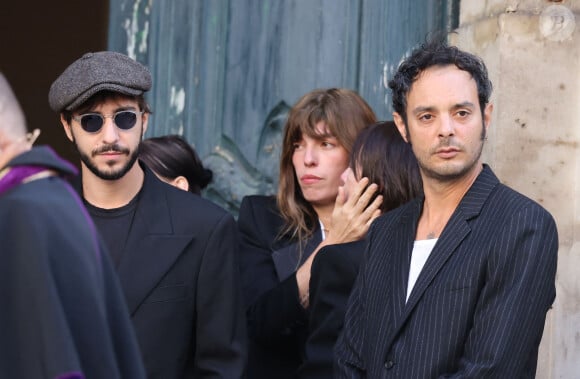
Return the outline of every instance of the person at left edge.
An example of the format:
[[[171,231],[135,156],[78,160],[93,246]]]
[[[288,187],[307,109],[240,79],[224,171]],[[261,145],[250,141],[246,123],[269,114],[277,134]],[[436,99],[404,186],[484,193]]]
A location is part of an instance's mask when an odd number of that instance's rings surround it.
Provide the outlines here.
[[[76,168],[56,155],[49,146],[31,147],[39,132],[27,133],[25,117],[5,77],[0,74],[0,261],[0,378],[29,379],[143,379],[145,374],[136,340],[117,278],[108,258],[104,245],[79,197],[65,179],[77,173]]]
[[[87,207],[110,250],[124,291],[146,369],[149,378],[239,378],[243,373],[246,352],[244,315],[242,311],[237,268],[234,261],[237,238],[235,221],[229,213],[209,201],[160,181],[146,166],[138,162],[139,145],[147,128],[150,111],[143,94],[151,88],[151,77],[148,68],[124,54],[104,51],[86,54],[71,64],[52,84],[49,94],[50,107],[58,113],[66,135],[78,150],[81,160],[81,193]]]

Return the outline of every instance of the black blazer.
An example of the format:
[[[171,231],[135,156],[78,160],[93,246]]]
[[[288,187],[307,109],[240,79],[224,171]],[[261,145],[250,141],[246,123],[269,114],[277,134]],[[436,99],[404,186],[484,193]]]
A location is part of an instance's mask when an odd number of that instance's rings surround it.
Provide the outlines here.
[[[552,216],[535,202],[501,184],[488,166],[484,165],[484,169],[461,201],[445,227],[419,276],[407,302],[405,304],[410,259],[423,200],[419,198],[377,219],[372,226],[363,264],[350,298],[343,332],[336,346],[338,378],[441,378],[535,378],[538,350],[546,315],[555,297],[555,279],[558,245],[557,229]]]
[[[241,244],[239,251],[239,258],[244,298],[247,310],[249,345],[249,354],[247,375],[249,379],[269,378],[290,378],[302,362],[302,354],[307,333],[308,314],[299,303],[297,282],[294,273],[296,269],[311,253],[321,240],[320,227],[316,229],[314,236],[308,241],[301,252],[296,243],[288,236],[280,236],[284,222],[277,209],[275,198],[264,196],[247,196],[242,200],[238,220]]]
[[[309,290],[310,300],[309,332],[305,347],[304,361],[298,372],[298,377],[302,379],[324,379],[333,377],[334,346],[342,329],[348,299],[356,278],[363,255],[365,244],[364,240],[353,242],[326,246],[321,249],[313,260]]]
[[[240,378],[243,372],[246,346],[244,317],[239,286],[239,275],[235,262],[235,253],[238,243],[235,221],[229,213],[207,200],[169,185],[161,181],[143,165],[145,177],[132,226],[119,264],[118,271],[149,378]]]

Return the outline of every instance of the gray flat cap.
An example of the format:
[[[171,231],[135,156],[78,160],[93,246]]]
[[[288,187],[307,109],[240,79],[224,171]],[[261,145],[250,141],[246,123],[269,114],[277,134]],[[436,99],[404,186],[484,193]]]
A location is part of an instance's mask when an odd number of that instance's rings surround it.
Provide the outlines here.
[[[50,107],[57,113],[67,110],[72,110],[81,105],[92,96],[98,92],[106,90],[132,96],[138,96],[151,89],[151,75],[148,69],[140,63],[121,53],[108,51],[87,53],[73,63],[52,83],[48,97]]]

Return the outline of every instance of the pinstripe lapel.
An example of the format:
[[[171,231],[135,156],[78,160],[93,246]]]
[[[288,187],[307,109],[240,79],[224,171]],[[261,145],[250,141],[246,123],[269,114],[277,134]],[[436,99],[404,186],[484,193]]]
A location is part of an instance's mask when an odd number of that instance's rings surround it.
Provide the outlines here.
[[[422,207],[424,198],[420,197],[403,206],[392,211],[394,215],[390,217],[388,213],[377,221],[377,227],[372,230],[369,245],[370,250],[367,255],[368,261],[362,263],[361,268],[365,273],[369,284],[367,301],[369,302],[367,312],[369,331],[372,335],[371,344],[378,355],[385,355],[394,336],[393,332],[405,308],[405,294],[409,271],[409,265],[418,217]]]
[[[421,212],[423,201],[422,197],[409,211],[402,216],[401,221],[395,229],[393,235],[393,241],[398,242],[392,246],[395,253],[393,255],[393,261],[394,272],[396,276],[393,281],[393,291],[394,307],[392,307],[393,315],[392,319],[396,325],[398,321],[403,315],[405,308],[406,293],[410,267],[410,262],[417,225],[417,221]]]
[[[409,254],[397,254],[398,260],[395,264],[399,267],[400,277],[396,281],[397,301],[394,308],[401,310],[398,317],[394,319],[394,327],[387,341],[387,346],[393,343],[396,336],[422,297],[425,291],[433,281],[437,274],[471,231],[468,221],[478,216],[485,202],[494,188],[498,185],[499,181],[488,166],[484,164],[484,169],[462,200],[448,222],[420,274],[411,293],[408,303],[404,304],[406,294],[410,261],[410,256],[412,249],[413,241],[409,242],[408,233],[412,232],[412,240],[414,240],[416,229],[416,221],[420,215],[415,214],[415,224],[402,221],[400,231],[395,237],[397,241],[402,241],[399,247]]]
[[[404,318],[406,318],[410,312],[419,300],[428,286],[444,264],[455,251],[462,241],[471,231],[465,216],[460,207],[458,207],[448,222],[416,281],[405,308]]]

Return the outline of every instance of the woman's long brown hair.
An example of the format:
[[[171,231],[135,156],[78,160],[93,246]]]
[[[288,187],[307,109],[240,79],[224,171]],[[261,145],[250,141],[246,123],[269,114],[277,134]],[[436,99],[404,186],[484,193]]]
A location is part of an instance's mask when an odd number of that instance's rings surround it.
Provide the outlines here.
[[[303,135],[313,138],[323,138],[328,134],[334,136],[349,154],[358,133],[367,126],[376,122],[376,117],[370,106],[355,91],[339,88],[317,89],[306,94],[294,105],[289,114],[285,127],[281,156],[280,167],[279,187],[277,197],[278,207],[285,222],[285,227],[282,231],[282,235],[288,235],[302,243],[311,236],[316,227],[318,217],[312,205],[304,198],[297,180],[292,160],[294,149],[294,143],[300,141]],[[321,122],[326,125],[326,133],[322,134],[316,129],[316,125]]]

